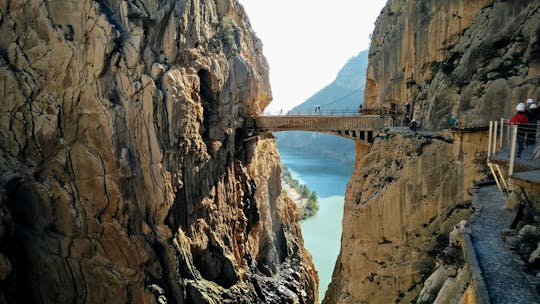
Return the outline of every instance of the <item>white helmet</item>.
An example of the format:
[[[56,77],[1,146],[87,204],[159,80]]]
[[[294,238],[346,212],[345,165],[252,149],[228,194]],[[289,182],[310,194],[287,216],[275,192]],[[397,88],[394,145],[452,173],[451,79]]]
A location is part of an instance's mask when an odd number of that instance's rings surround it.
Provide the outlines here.
[[[526,103],[527,101],[527,104],[533,104],[534,102],[535,101],[531,98],[527,99]]]
[[[525,111],[525,105],[524,103],[520,103],[516,106],[516,110],[521,112]]]
[[[529,108],[532,109],[536,109],[537,107],[537,105],[533,103],[534,104],[531,104]]]

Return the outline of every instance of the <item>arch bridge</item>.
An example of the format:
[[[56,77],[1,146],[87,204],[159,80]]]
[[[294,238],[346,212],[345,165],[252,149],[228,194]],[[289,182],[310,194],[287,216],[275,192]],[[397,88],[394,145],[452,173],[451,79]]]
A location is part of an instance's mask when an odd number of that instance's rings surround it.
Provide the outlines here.
[[[346,116],[338,115],[334,116],[318,115],[264,115],[262,116],[250,117],[246,119],[246,126],[254,134],[269,132],[288,131],[309,131],[327,133],[362,142],[365,144],[371,145],[376,134],[382,130],[387,124],[385,118],[379,115],[352,115]]]

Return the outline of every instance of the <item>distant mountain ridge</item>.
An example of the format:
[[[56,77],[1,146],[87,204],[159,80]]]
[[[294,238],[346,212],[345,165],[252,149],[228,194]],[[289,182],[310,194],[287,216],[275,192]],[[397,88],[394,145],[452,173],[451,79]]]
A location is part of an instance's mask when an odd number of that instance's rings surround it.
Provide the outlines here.
[[[298,112],[313,111],[316,105],[321,106],[321,110],[328,110],[332,108],[343,108],[347,107],[356,110],[363,101],[366,78],[366,71],[368,63],[368,50],[359,52],[359,54],[349,59],[339,72],[334,81],[316,93],[301,104],[295,107],[290,111],[291,113]]]
[[[290,113],[301,112],[313,112],[317,105],[321,106],[321,111],[346,108],[356,111],[363,100],[366,77],[366,72],[368,61],[368,49],[353,57],[342,67],[334,81],[319,91],[309,98],[303,103],[290,110]],[[296,131],[294,132],[281,132],[275,133],[277,140],[278,148],[292,149],[312,154],[318,154],[333,160],[337,160],[347,164],[353,165],[355,157],[355,149],[353,141],[336,136],[322,133]]]

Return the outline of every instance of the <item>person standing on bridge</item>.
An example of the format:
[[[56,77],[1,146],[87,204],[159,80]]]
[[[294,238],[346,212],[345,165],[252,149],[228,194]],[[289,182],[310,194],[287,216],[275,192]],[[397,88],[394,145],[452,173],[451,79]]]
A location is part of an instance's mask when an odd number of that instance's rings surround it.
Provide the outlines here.
[[[518,125],[517,142],[518,146],[517,157],[520,158],[523,150],[524,150],[524,143],[526,132],[526,125],[529,121],[527,116],[525,113],[525,103],[519,103],[516,107],[517,113],[506,123],[509,125]]]

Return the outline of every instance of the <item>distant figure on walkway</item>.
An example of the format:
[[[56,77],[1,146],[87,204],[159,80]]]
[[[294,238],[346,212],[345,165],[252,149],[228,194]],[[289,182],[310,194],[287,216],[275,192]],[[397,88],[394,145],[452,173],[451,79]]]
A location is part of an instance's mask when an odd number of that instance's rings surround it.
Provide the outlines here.
[[[526,125],[529,121],[527,116],[525,113],[525,103],[519,103],[516,107],[517,113],[508,121],[508,125],[518,125],[517,142],[518,146],[517,157],[521,157],[522,152],[524,149],[524,142],[526,134]]]
[[[417,131],[418,124],[416,120],[413,118],[409,125],[411,130],[415,132]]]
[[[360,104],[358,109],[358,113],[360,113],[361,115],[363,106],[364,105]]]
[[[449,122],[450,128],[454,128],[455,127],[457,122],[454,116],[452,115]]]

